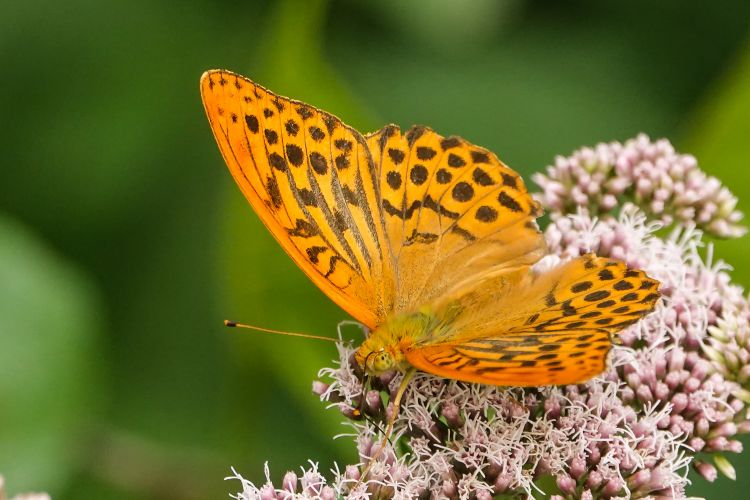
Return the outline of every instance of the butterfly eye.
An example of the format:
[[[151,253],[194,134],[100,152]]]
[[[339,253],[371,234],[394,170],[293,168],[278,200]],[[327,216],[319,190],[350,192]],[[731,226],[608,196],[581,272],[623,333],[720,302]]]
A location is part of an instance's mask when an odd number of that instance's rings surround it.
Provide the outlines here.
[[[392,355],[385,351],[380,351],[375,353],[374,352],[371,369],[375,373],[381,373],[389,370],[393,367],[394,363],[394,359]]]

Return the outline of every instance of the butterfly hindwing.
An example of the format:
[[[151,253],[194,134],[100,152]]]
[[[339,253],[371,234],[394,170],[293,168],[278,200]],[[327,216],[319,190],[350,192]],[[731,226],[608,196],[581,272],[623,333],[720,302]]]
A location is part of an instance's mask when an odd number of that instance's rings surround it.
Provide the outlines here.
[[[604,371],[607,355],[611,347],[610,335],[601,329],[577,329],[579,330],[540,334],[536,332],[527,334],[521,333],[505,334],[452,344],[440,344],[407,352],[407,359],[415,367],[440,376],[463,381],[506,386],[535,386],[573,384],[582,382]]]
[[[316,285],[344,309],[366,325],[373,327],[385,317],[392,293],[390,262],[380,214],[377,175],[365,140],[359,133],[331,115],[303,103],[279,96],[243,77],[226,71],[206,72],[201,81],[201,93],[210,124],[229,169],[244,194],[264,223],[287,252]]]
[[[659,297],[658,282],[650,278],[642,271],[630,269],[622,262],[588,254],[540,274],[531,273],[515,287],[507,287],[503,280],[485,282],[486,290],[468,292],[453,303],[436,304],[437,315],[444,315],[449,308],[451,318],[448,333],[413,346],[405,352],[407,360],[416,367],[435,374],[466,381],[511,386],[557,385],[582,382],[604,370],[607,355],[611,347],[611,335],[634,323],[651,311]]]

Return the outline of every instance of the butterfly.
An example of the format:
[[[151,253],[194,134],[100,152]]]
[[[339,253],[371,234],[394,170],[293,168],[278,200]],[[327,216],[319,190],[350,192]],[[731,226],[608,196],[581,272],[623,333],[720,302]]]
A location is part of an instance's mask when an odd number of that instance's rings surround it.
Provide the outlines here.
[[[302,102],[280,96],[246,78],[228,71],[212,70],[202,75],[200,90],[210,125],[230,172],[257,214],[292,259],[325,294],[371,331],[354,355],[366,373],[376,375],[396,368],[408,374],[396,400],[396,409],[407,379],[417,370],[460,381],[507,386],[538,386],[582,383],[604,371],[613,335],[652,311],[659,296],[657,281],[622,262],[589,253],[542,272],[536,265],[548,252],[536,219],[543,214],[540,206],[528,192],[521,177],[489,151],[456,136],[445,137],[424,126],[413,126],[404,133],[394,124],[364,136],[331,114]]]

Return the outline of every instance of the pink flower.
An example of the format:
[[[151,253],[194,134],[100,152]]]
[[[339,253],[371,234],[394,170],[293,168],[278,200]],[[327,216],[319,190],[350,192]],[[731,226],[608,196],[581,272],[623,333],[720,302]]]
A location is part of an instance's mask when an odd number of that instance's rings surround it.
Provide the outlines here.
[[[747,231],[739,222],[743,215],[736,210],[737,198],[715,178],[708,176],[700,170],[694,157],[677,153],[669,141],[663,139],[653,142],[644,133],[622,144],[618,142],[602,143],[577,150],[569,157],[557,156],[554,165],[547,167],[546,175],[539,172],[532,177],[543,190],[538,197],[542,204],[555,215],[575,213],[580,208],[592,217],[610,216],[627,201],[633,202],[652,218],[667,224],[694,225],[711,234],[722,237],[739,237]]]
[[[326,482],[314,463],[299,476],[289,473],[278,490],[268,482],[260,488],[240,477],[243,491],[234,498],[287,498],[322,498],[323,494],[356,498],[413,498],[423,494],[444,498],[489,498],[500,493],[527,497],[542,490],[540,484],[556,484],[558,498],[685,498],[687,468],[692,464],[702,477],[712,482],[720,472],[731,477],[735,472],[725,455],[743,450],[737,434],[750,431],[750,367],[750,303],[742,288],[731,283],[725,263],[713,261],[710,247],[704,248],[701,229],[723,236],[741,235],[734,199],[718,181],[701,173],[692,157],[677,154],[666,140],[651,143],[645,135],[629,141],[581,149],[568,158],[558,158],[554,166],[535,178],[545,191],[539,197],[552,211],[552,220],[545,232],[551,254],[536,265],[537,271],[587,252],[618,258],[660,280],[662,297],[653,313],[619,334],[620,342],[612,350],[608,371],[584,385],[525,389],[469,384],[418,373],[407,390],[391,441],[360,485],[362,466],[379,448],[380,428],[394,410],[383,402],[392,400],[402,375],[390,374],[371,381],[372,389],[364,395],[365,420],[356,412],[362,395],[362,374],[352,359],[353,349],[341,343],[336,367],[322,369],[312,390],[346,417],[361,460]],[[664,237],[659,230],[672,224],[671,233]],[[704,460],[693,461],[699,451]]]

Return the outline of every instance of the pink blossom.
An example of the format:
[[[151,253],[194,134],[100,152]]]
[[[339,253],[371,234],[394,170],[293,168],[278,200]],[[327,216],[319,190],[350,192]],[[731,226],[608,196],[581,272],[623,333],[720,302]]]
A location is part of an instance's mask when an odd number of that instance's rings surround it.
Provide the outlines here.
[[[686,474],[690,464],[708,481],[715,480],[719,472],[731,477],[736,473],[726,455],[743,450],[737,434],[750,431],[750,303],[743,289],[731,282],[727,264],[714,260],[699,228],[725,237],[742,234],[735,200],[719,181],[701,173],[693,157],[677,154],[667,141],[652,142],[644,135],[630,141],[581,149],[569,157],[559,157],[546,174],[534,177],[544,190],[539,197],[553,212],[545,234],[551,254],[535,265],[536,272],[588,252],[620,259],[660,281],[662,298],[653,313],[622,332],[610,356],[608,370],[586,384],[565,387],[509,388],[462,383],[419,372],[407,390],[389,443],[361,482],[363,465],[379,451],[381,424],[393,414],[392,401],[402,376],[395,373],[372,380],[364,398],[365,420],[354,411],[363,395],[363,375],[352,358],[353,348],[341,342],[336,366],[322,369],[312,391],[345,416],[361,460],[341,473],[334,469],[328,482],[313,463],[299,475],[288,473],[278,490],[269,482],[259,487],[235,474],[243,485],[237,499],[293,496],[297,498],[413,498],[427,493],[436,498],[490,498],[498,493],[527,497],[542,492],[540,484],[554,484],[559,499],[668,497],[684,499],[688,485]],[[672,226],[664,237],[663,226]]]

